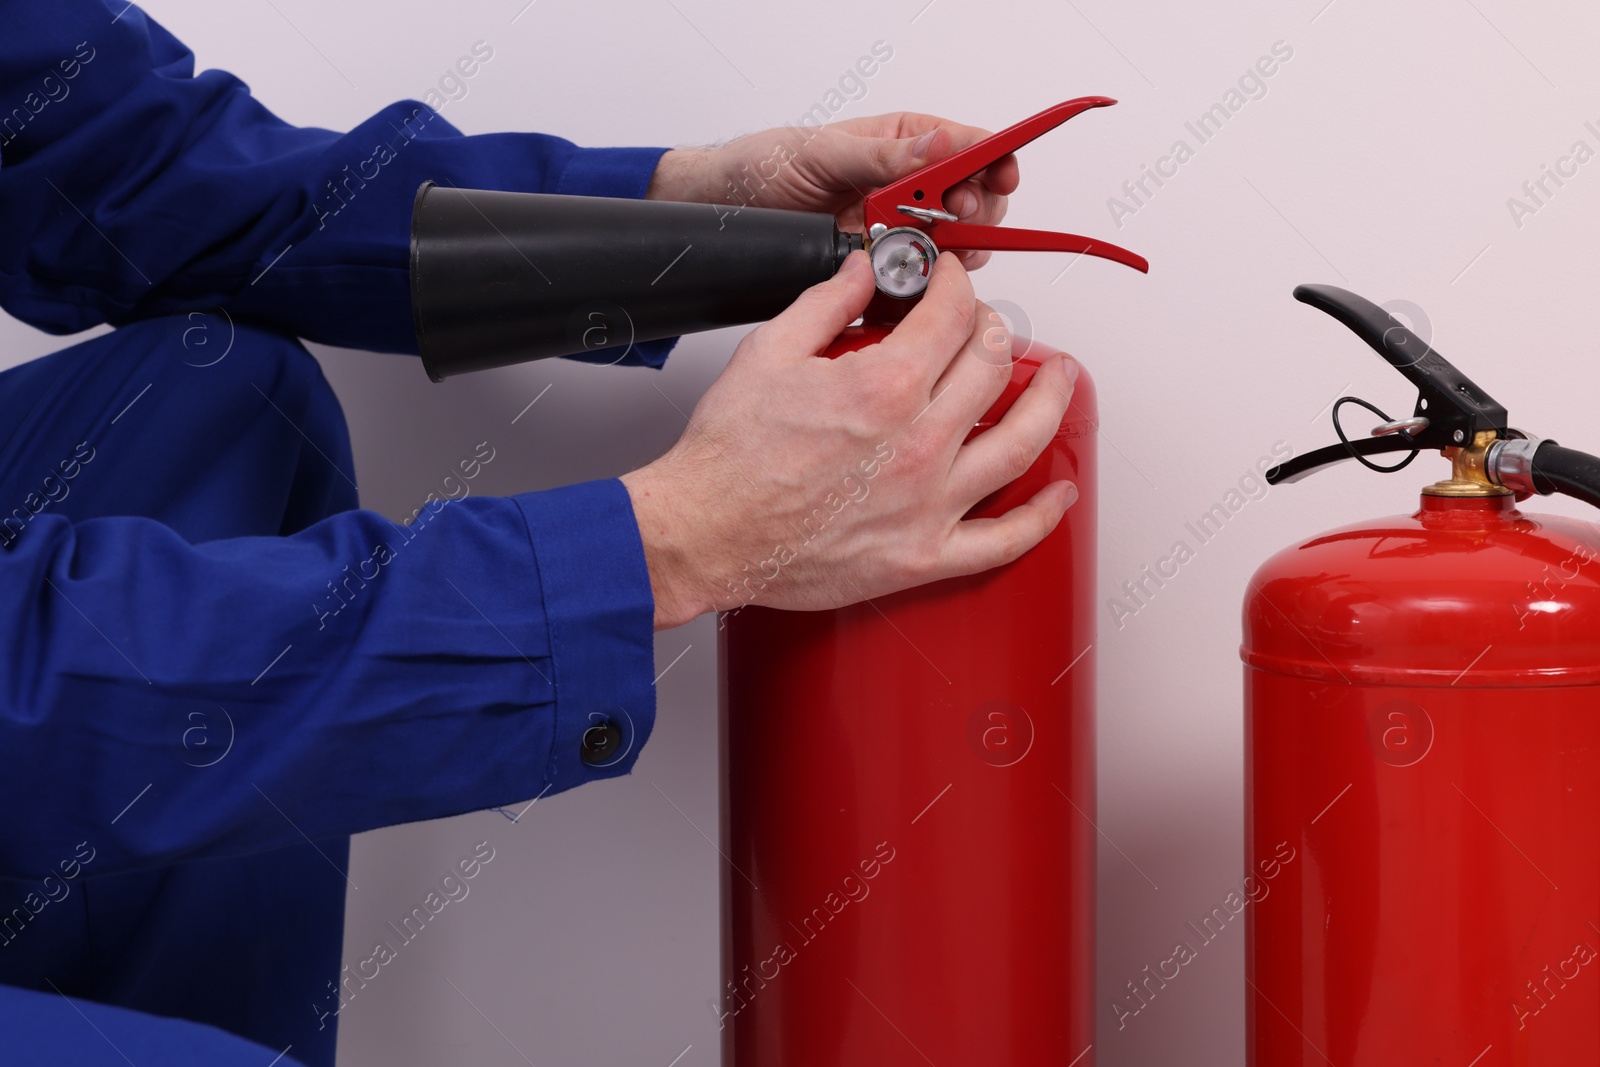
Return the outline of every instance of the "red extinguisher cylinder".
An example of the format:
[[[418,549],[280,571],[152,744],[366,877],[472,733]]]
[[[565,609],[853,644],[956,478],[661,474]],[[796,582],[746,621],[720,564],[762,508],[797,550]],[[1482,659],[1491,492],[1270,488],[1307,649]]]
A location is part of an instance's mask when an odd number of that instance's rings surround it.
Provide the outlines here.
[[[884,1067],[932,1063],[1010,1066],[1093,1063],[1094,742],[1095,390],[1087,373],[1080,371],[1069,411],[1053,441],[1023,477],[974,507],[971,516],[998,516],[1062,477],[1077,483],[1079,497],[1052,535],[1011,565],[826,612],[789,612],[761,607],[760,597],[721,618],[724,896],[724,987],[714,1005],[730,1067]],[[998,421],[1052,349],[1018,337],[1011,383],[973,433]],[[865,326],[848,329],[828,356],[881,340],[887,329]],[[824,506],[791,547],[827,535]],[[857,479],[865,489],[843,506],[871,508],[870,479]],[[894,441],[887,441],[875,460],[892,470]]]
[[[1249,910],[1247,1061],[1254,1067],[1396,1067],[1430,1063],[1483,1067],[1600,1064],[1600,624],[1600,528],[1574,520],[1526,515],[1508,494],[1460,498],[1425,495],[1418,512],[1332,531],[1277,554],[1254,576],[1244,608],[1249,863],[1258,879],[1274,863],[1272,891]]]

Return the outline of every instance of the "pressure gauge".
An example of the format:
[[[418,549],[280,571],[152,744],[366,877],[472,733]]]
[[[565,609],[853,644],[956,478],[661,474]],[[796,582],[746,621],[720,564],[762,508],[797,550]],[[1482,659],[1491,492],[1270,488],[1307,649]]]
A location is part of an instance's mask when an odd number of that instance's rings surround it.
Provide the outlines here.
[[[870,252],[877,288],[889,296],[905,299],[918,296],[926,289],[933,264],[938,253],[934,244],[926,234],[914,227],[899,227],[887,230],[873,239]]]

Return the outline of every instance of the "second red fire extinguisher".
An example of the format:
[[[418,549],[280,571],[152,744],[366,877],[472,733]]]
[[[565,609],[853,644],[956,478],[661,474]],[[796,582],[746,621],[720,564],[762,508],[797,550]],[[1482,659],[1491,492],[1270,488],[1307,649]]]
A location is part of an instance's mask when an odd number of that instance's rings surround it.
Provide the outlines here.
[[[1394,421],[1362,400],[1342,397],[1333,412],[1354,404],[1383,420],[1372,434],[1292,460],[1268,474],[1269,483],[1295,480],[1325,465],[1352,456],[1375,469],[1399,470],[1422,449],[1438,449],[1451,461],[1451,477],[1425,487],[1414,512],[1329,531],[1279,553],[1257,571],[1244,606],[1248,851],[1253,876],[1272,865],[1272,895],[1251,910],[1248,928],[1248,1062],[1256,1067],[1600,1064],[1600,527],[1519,510],[1518,501],[1534,494],[1566,493],[1600,507],[1600,459],[1510,429],[1505,409],[1380,307],[1333,286],[1300,286],[1298,298],[1338,318],[1421,390],[1412,416]],[[1371,457],[1406,453],[1401,463],[1377,468]]]

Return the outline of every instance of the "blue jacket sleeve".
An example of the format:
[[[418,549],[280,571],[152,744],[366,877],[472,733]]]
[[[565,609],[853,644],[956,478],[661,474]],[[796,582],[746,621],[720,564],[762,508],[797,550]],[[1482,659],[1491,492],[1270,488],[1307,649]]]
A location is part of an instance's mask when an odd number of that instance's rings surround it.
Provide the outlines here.
[[[0,810],[10,813],[0,843],[0,877],[36,877],[83,840],[95,847],[97,872],[266,849],[526,800],[629,770],[654,723],[652,613],[646,567],[628,495],[619,481],[607,480],[507,498],[463,498],[400,527],[369,511],[343,512],[290,537],[234,538],[191,545],[160,523],[138,517],[69,521],[46,511],[0,557],[5,678],[0,687]],[[600,759],[582,757],[585,731],[610,723],[616,740]]]
[[[410,100],[389,106],[347,134],[288,125],[259,104],[240,80],[220,70],[194,74],[194,58],[185,45],[124,0],[56,0],[9,7],[0,45],[0,119],[0,307],[47,331],[64,333],[161,314],[219,306],[314,341],[382,351],[415,352],[406,280],[411,200],[423,180],[471,188],[642,198],[664,148],[580,148],[558,137],[524,133],[464,136],[427,105]],[[638,344],[621,362],[660,366],[672,341]],[[584,358],[611,363],[617,354],[605,351]]]

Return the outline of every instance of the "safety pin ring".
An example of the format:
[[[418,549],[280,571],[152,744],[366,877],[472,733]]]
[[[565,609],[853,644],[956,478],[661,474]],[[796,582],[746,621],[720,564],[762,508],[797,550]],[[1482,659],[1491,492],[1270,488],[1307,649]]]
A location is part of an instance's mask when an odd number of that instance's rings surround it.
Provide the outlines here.
[[[1388,435],[1403,432],[1410,436],[1414,436],[1429,426],[1430,422],[1428,418],[1419,416],[1409,418],[1392,420],[1380,424],[1372,429],[1371,436],[1375,437]]]

